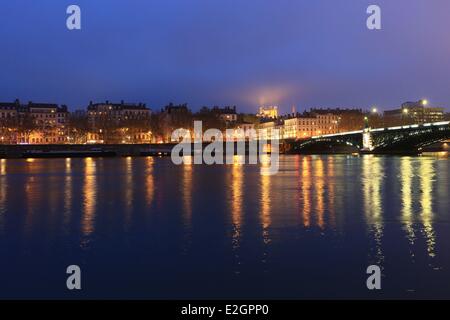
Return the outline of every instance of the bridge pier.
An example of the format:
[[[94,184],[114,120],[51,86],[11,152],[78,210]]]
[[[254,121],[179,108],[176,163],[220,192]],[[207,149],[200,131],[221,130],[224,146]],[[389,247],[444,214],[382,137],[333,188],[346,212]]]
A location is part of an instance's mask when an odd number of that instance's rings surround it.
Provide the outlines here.
[[[361,150],[361,151],[366,152],[370,152],[374,150],[372,135],[370,129],[371,128],[365,128],[362,134],[363,136],[363,147]]]

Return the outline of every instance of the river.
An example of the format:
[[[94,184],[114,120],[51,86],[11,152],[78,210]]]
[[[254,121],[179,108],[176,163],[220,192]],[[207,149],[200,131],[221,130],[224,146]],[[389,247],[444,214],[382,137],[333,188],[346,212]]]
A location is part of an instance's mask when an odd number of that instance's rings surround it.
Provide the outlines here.
[[[433,157],[336,156],[293,156],[281,156],[279,173],[271,176],[261,175],[259,165],[173,165],[169,157],[57,159],[0,159],[0,298],[292,298],[450,298],[450,160]],[[77,264],[82,270],[82,291],[69,291],[66,287],[66,267]],[[381,290],[367,290],[367,266],[376,264],[382,269]]]

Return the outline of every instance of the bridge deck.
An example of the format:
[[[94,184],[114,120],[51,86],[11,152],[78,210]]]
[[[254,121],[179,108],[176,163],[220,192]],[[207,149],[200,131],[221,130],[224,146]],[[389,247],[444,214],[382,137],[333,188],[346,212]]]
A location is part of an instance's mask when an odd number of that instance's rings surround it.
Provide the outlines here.
[[[412,129],[415,129],[423,127],[423,128],[450,125],[450,121],[443,121],[441,122],[419,124],[400,126],[382,128],[378,128],[370,129],[370,132],[393,131],[398,130]],[[322,135],[310,137],[313,139],[323,138],[334,137],[350,135],[357,134],[362,134],[364,130],[358,130],[356,131],[344,132],[332,134]]]

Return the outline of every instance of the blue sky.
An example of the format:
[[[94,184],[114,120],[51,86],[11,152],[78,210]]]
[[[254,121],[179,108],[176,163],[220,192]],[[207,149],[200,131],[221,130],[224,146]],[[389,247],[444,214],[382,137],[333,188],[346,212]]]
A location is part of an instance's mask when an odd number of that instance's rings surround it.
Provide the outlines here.
[[[1,3],[2,17],[0,24],[0,101],[15,100],[67,103],[71,109],[84,108],[90,100],[124,100],[132,102],[145,102],[155,110],[170,102],[187,103],[195,110],[203,105],[236,105],[241,110],[254,113],[259,104],[278,104],[283,112],[288,112],[294,104],[299,111],[311,107],[368,107],[375,105],[382,109],[397,107],[402,101],[428,98],[431,104],[446,107],[450,106],[450,2],[446,0],[370,0],[107,0],[15,0]],[[366,9],[369,4],[378,4],[382,10],[382,30],[372,32],[366,28]],[[71,4],[80,5],[82,12],[82,31],[69,31],[66,27],[66,7]]]

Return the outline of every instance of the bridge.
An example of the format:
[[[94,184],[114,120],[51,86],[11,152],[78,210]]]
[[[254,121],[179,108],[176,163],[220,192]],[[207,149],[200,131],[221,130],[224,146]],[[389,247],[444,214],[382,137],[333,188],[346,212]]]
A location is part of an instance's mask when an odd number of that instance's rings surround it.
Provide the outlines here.
[[[372,129],[368,127],[362,130],[332,134],[314,136],[307,140],[296,142],[292,144],[291,152],[297,153],[328,152],[332,153],[340,150],[344,153],[348,153],[349,151],[363,153],[406,153],[417,154],[421,152],[422,148],[445,140],[450,139],[450,121],[409,125],[383,128],[376,128]]]

